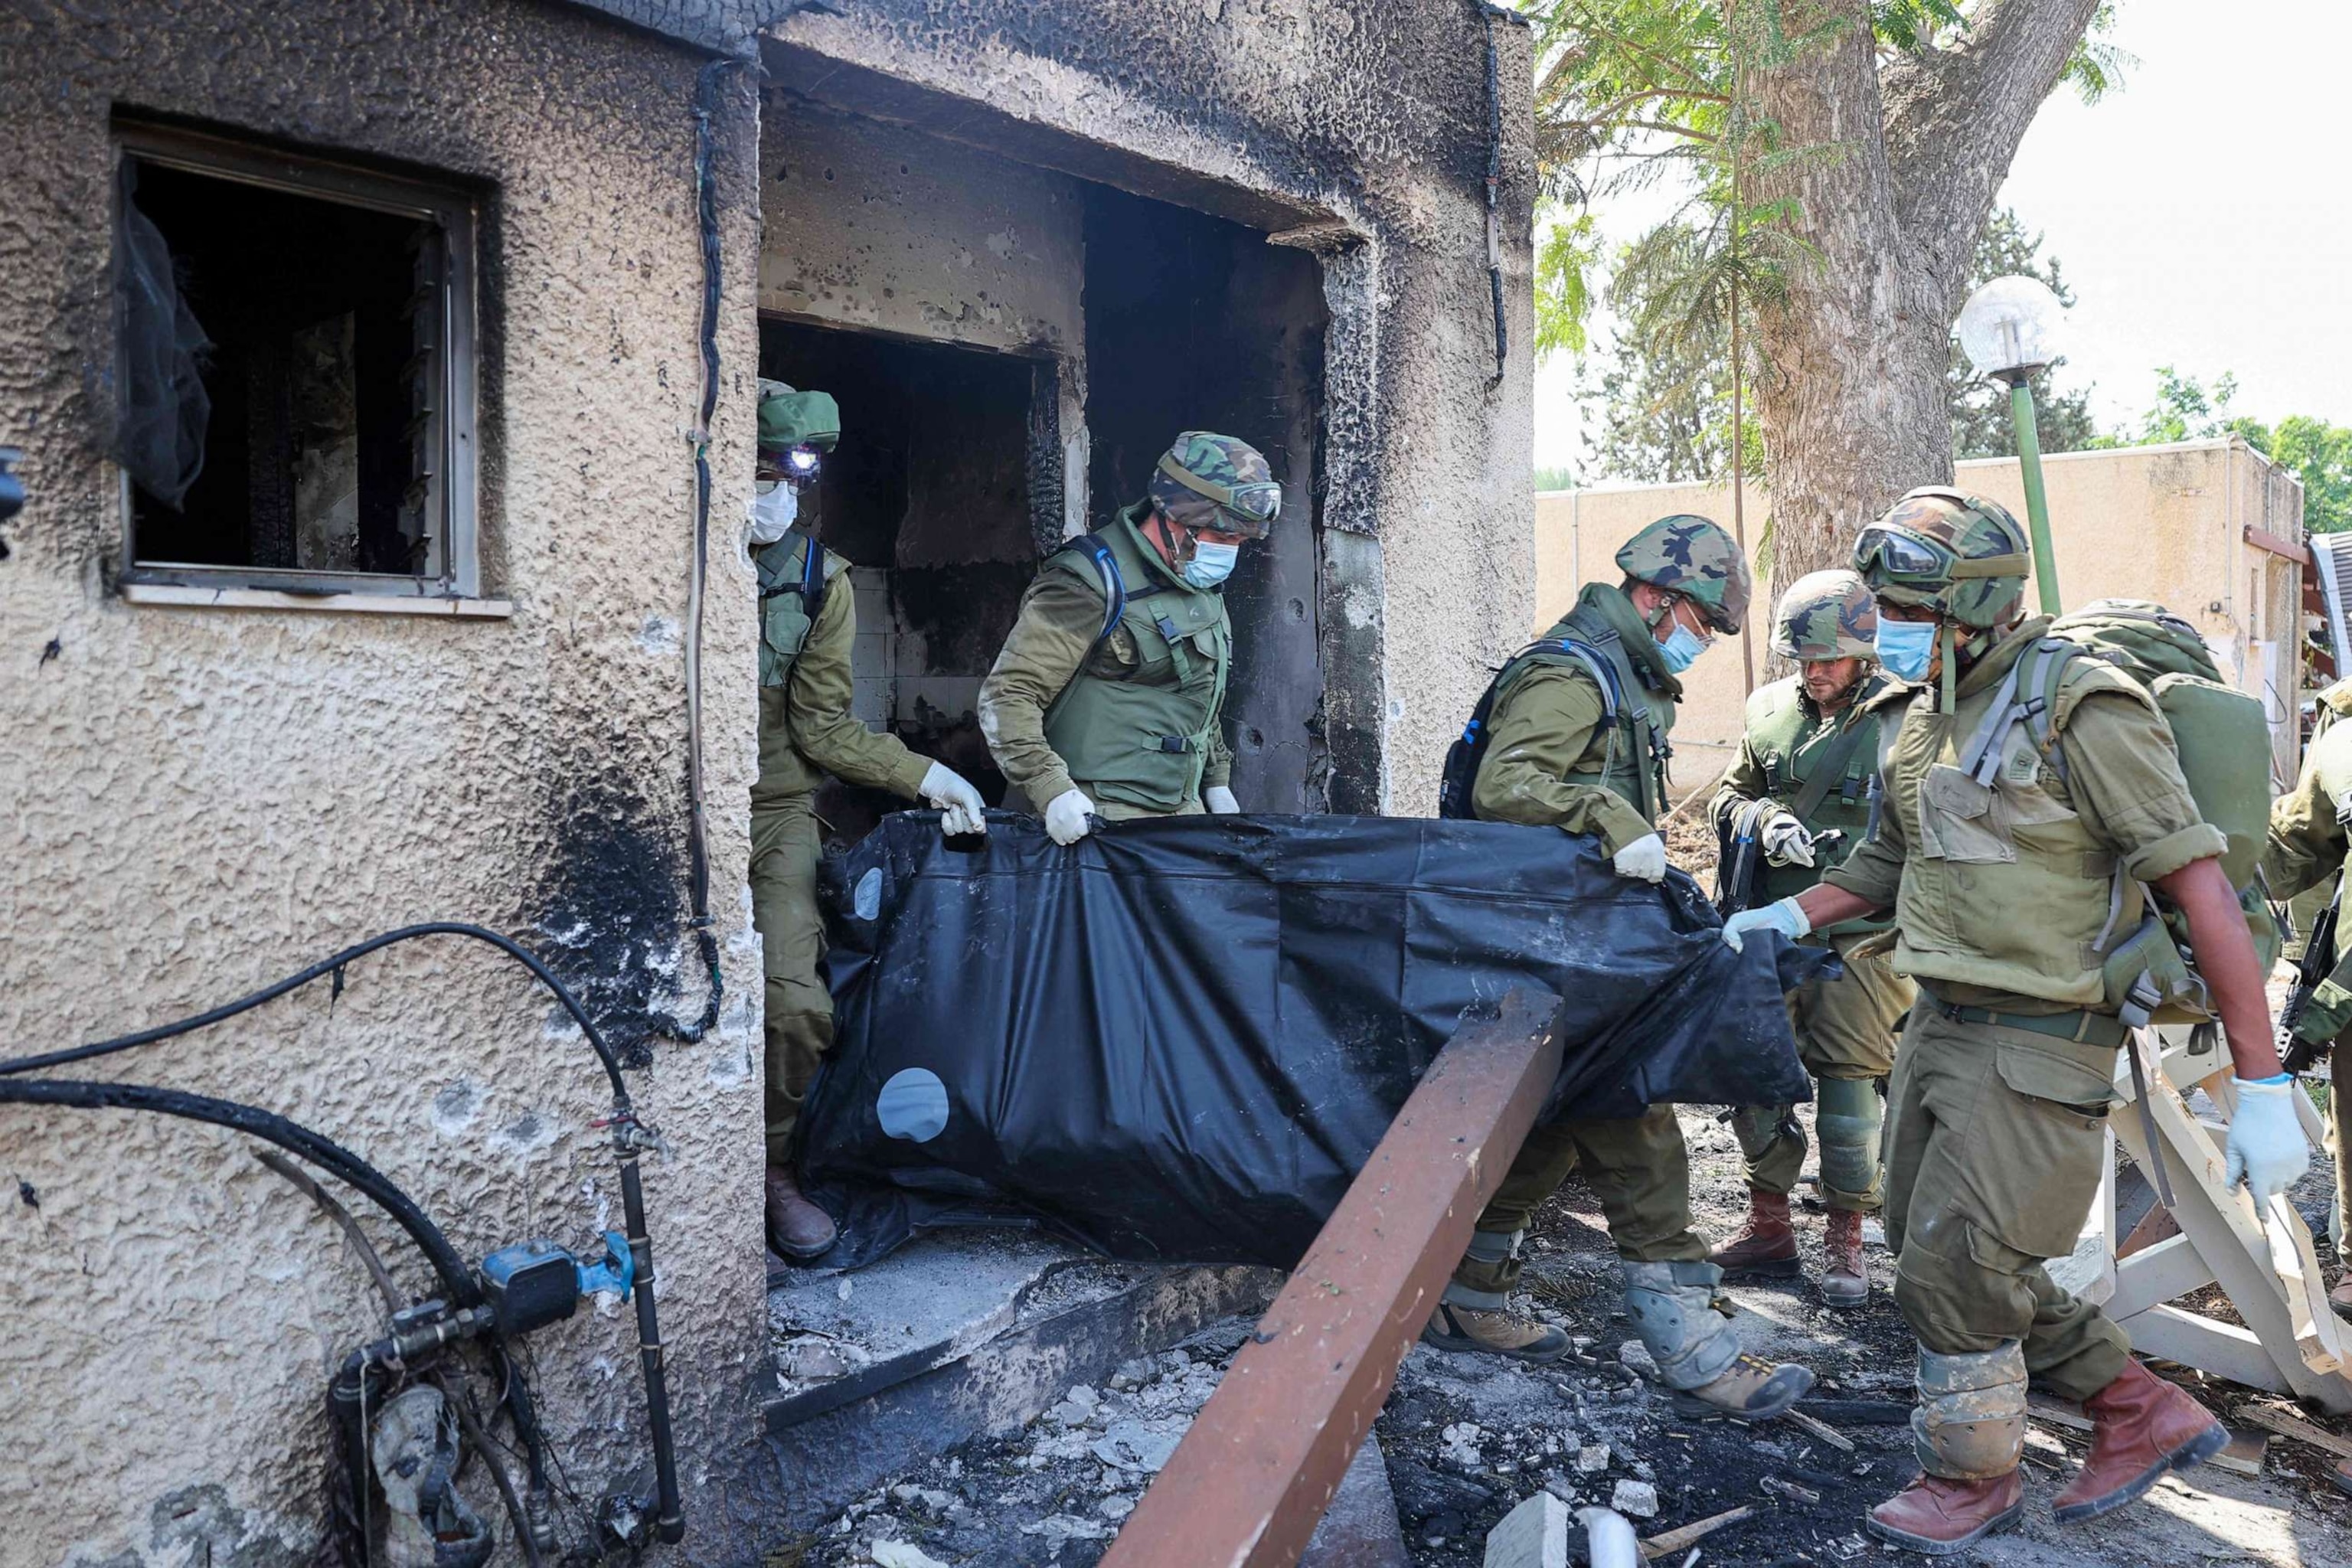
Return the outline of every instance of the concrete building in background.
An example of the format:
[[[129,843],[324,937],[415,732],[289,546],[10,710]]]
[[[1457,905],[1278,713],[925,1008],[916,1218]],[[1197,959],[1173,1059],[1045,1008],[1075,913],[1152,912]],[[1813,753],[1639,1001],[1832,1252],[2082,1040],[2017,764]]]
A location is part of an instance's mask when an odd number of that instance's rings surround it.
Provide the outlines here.
[[[47,1049],[184,1016],[404,921],[477,921],[542,951],[619,1050],[639,1112],[666,1140],[644,1164],[685,1491],[687,1539],[652,1561],[745,1562],[784,1534],[783,1488],[758,1437],[769,1369],[761,1237],[760,960],[744,887],[756,715],[754,579],[745,552],[756,375],[835,391],[847,432],[814,509],[858,572],[862,709],[981,776],[971,694],[1043,552],[1138,495],[1158,450],[1182,427],[1229,429],[1265,448],[1287,492],[1276,534],[1235,574],[1234,784],[1246,809],[1422,812],[1487,659],[1530,621],[1530,42],[1516,22],[1461,0],[793,5],[782,0],[394,0],[366,8],[194,0],[17,8],[0,34],[1,442],[23,446],[29,500],[0,564],[7,847],[0,856],[0,1053]],[[0,1426],[18,1440],[0,1482],[10,1564],[270,1564],[309,1560],[331,1513],[327,1379],[383,1315],[330,1221],[232,1132],[149,1115],[0,1105],[0,1315],[10,1330]],[[468,1259],[534,1235],[582,1247],[621,1221],[602,1079],[577,1028],[521,971],[478,946],[439,938],[394,947],[229,1024],[76,1070],[264,1105],[340,1140],[413,1195]],[[608,1306],[534,1333],[530,1355],[547,1434],[583,1505],[559,1522],[578,1542],[600,1494],[648,1484],[635,1329]],[[415,1250],[363,1212],[404,1291],[429,1292]],[[716,355],[716,415],[702,429],[704,363]]]
[[[2239,438],[2056,455],[2043,459],[2053,539],[2066,607],[2109,596],[2155,600],[2197,625],[2223,670],[2239,688],[2263,698],[2272,717],[2276,779],[2292,780],[2299,753],[2295,711],[2301,676],[2303,500],[2300,481]],[[1568,607],[1583,581],[1616,575],[1610,559],[1626,536],[1658,516],[1687,510],[1732,523],[1728,486],[1643,485],[1540,493],[1536,499],[1537,612],[1531,626],[1539,632]],[[1734,755],[1744,726],[1743,635],[1727,640],[1684,678],[1687,696],[1675,733],[1676,792],[1707,788]],[[2020,465],[2012,458],[1958,463],[1956,482],[2026,516]],[[1752,622],[1757,682],[1768,679],[1766,647],[1777,586],[1762,581]],[[1751,485],[1743,500],[1750,547],[1762,536],[1771,499]]]

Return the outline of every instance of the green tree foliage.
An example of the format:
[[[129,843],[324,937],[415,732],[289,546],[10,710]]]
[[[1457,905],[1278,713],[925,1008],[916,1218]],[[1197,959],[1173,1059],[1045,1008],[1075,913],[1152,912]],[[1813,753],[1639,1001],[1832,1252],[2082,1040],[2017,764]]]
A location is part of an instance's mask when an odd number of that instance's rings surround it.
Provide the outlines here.
[[[1730,400],[1728,319],[1691,318],[1660,307],[1646,292],[1660,273],[1671,276],[1675,263],[1670,258],[1654,267],[1621,266],[1606,290],[1606,304],[1622,323],[1605,368],[1585,366],[1578,383],[1579,396],[1600,406],[1593,468],[1612,479],[1644,482],[1716,480],[1729,474]],[[1950,363],[1954,447],[1958,458],[2013,457],[2015,446],[2007,390],[1978,381],[1954,340]],[[2028,231],[2013,212],[2001,208],[1992,218],[1973,258],[1970,288],[2001,276],[2028,275],[2042,280],[2069,307],[2074,302],[2058,258],[2042,257],[2042,236]],[[2102,442],[2088,389],[2059,393],[2051,383],[2055,365],[2030,378],[2036,397],[2039,437],[2046,453],[2082,449]],[[1765,470],[1761,437],[1750,424],[1746,468],[1756,475]],[[1662,227],[1647,238],[1660,249],[1678,242],[1672,228]],[[1746,344],[1751,379],[1758,370],[1753,342]]]
[[[2273,426],[2249,416],[2233,416],[2230,409],[2238,387],[2234,374],[2224,371],[2209,382],[2168,365],[2159,367],[2157,401],[2142,416],[2137,433],[2128,439],[2109,437],[2094,444],[2107,447],[2152,445],[2236,436],[2297,477],[2304,487],[2305,528],[2314,533],[2352,530],[2352,430],[2313,416],[2290,416]]]
[[[1961,352],[1955,332],[1950,352],[1948,379],[1951,395],[1954,452],[1960,458],[2012,457],[2017,451],[2007,388],[1979,380]],[[1976,247],[1969,284],[1971,289],[2001,276],[2030,276],[2042,282],[2070,309],[2075,301],[2058,258],[2042,257],[2042,235],[2028,231],[2014,211],[2004,207],[1995,211]],[[2054,373],[2065,363],[2063,358],[2027,378],[2036,404],[2038,437],[2043,452],[2078,451],[2099,444],[2103,438],[2090,405],[2091,388],[2061,394],[2053,385]]]
[[[2352,530],[2352,430],[2313,416],[2294,415],[2281,421],[2274,430],[2246,434],[2248,439],[2277,462],[2295,472],[2305,487],[2305,525],[2313,533]]]

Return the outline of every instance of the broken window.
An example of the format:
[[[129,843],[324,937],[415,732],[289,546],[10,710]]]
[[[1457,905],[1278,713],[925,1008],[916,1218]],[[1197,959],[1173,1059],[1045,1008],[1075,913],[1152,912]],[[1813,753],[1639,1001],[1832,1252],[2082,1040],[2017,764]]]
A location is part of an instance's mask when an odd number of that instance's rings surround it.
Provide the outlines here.
[[[469,595],[478,592],[474,509],[473,210],[464,191],[163,128],[118,124],[121,158],[114,265],[117,388],[111,449],[125,476],[129,536],[124,581],[324,592]]]

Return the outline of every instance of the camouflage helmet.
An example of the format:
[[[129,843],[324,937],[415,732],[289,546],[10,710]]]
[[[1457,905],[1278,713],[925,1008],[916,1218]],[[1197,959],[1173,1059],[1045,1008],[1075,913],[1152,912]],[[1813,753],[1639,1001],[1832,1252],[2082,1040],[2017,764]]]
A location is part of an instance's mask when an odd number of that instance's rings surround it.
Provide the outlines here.
[[[1852,570],[1832,569],[1808,574],[1791,584],[1780,599],[1770,652],[1790,659],[1807,661],[1856,658],[1874,661],[1877,616],[1874,598],[1862,578]]]
[[[1714,628],[1727,634],[1738,632],[1752,596],[1753,582],[1748,563],[1731,536],[1712,521],[1689,513],[1661,518],[1636,533],[1615,555],[1615,563],[1625,576],[1687,597]]]
[[[1171,521],[1188,529],[1238,534],[1253,540],[1265,538],[1281,508],[1281,487],[1273,479],[1267,460],[1255,447],[1237,438],[1204,430],[1181,432],[1159,461],[1150,482],[1149,496],[1155,507]]]
[[[1923,606],[1961,625],[1982,631],[2006,624],[2021,600],[2032,562],[2028,535],[2013,516],[1999,503],[1953,488],[1932,486],[1912,489],[1857,536],[1852,563],[1876,598],[1897,605]]]

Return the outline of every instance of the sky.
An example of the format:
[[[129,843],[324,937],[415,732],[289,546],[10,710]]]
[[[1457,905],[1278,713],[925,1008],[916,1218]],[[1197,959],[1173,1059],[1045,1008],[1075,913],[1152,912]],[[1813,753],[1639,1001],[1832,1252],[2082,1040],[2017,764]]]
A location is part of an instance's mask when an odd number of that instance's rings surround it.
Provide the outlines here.
[[[2094,408],[2104,425],[2134,425],[2152,400],[2159,364],[2208,379],[2234,371],[2240,386],[2231,412],[2271,421],[2302,412],[2352,425],[2352,181],[2347,181],[2347,110],[2352,110],[2352,4],[2325,0],[2119,0],[2113,43],[2131,56],[2121,89],[2092,106],[2061,86],[2030,128],[2000,195],[2058,259],[2077,303],[2067,318],[2063,389],[2094,386]],[[1535,460],[1538,467],[1575,464],[1580,446],[1574,360],[1562,353],[1538,368]],[[1601,215],[1612,240],[1630,239],[1655,210]],[[1606,353],[1606,322],[1594,348]]]

